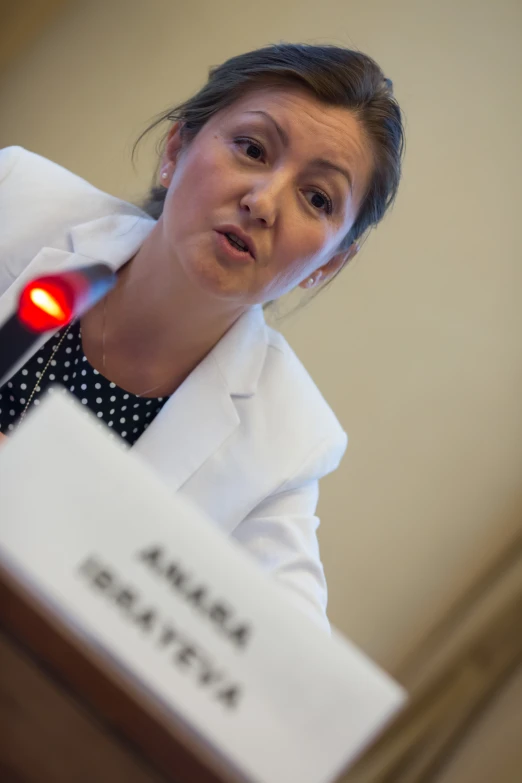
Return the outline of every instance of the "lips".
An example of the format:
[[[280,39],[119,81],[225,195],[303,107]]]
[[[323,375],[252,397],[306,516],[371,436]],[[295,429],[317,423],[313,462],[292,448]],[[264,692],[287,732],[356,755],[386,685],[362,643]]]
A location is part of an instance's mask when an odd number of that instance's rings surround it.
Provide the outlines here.
[[[252,238],[237,226],[231,224],[218,227],[216,231],[223,234],[233,234],[243,242],[246,246],[252,257],[256,259],[257,254],[255,244]]]
[[[240,249],[238,245],[230,239],[228,235],[220,231],[214,230],[214,235],[216,243],[216,250],[220,257],[228,264],[231,262],[235,265],[243,266],[256,263],[254,258],[250,252],[246,249]]]

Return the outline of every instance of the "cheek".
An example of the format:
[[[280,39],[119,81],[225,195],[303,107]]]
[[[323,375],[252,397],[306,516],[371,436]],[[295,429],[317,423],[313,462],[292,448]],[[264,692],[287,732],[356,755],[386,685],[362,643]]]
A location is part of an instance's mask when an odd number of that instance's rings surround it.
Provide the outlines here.
[[[175,173],[168,199],[168,206],[169,212],[180,224],[180,229],[188,223],[194,224],[204,218],[208,211],[208,207],[214,203],[218,194],[219,186],[223,181],[222,173],[223,169],[216,157],[209,151],[195,149],[190,151],[181,168]]]
[[[286,277],[295,277],[301,279],[320,265],[324,250],[324,245],[327,240],[322,226],[312,226],[306,223],[299,225],[298,221],[293,222],[291,230],[287,231],[281,242],[278,254],[278,261],[277,266],[280,272]]]

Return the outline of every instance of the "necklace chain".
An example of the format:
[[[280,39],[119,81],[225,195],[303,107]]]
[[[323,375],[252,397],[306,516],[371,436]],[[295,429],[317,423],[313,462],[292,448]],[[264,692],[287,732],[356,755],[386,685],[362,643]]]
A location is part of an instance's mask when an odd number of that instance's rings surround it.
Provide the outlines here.
[[[58,343],[54,348],[45,366],[41,372],[22,412],[19,419],[18,426],[25,417],[27,413],[35,395],[39,389],[40,384],[55,357],[73,325],[76,322],[73,320],[67,327],[63,333]],[[104,372],[106,367],[106,342],[105,338],[106,332],[106,319],[107,301],[108,297],[106,296],[104,302],[102,340],[102,361]],[[162,385],[159,384],[136,395],[136,397],[140,398],[158,388]]]
[[[39,389],[39,386],[43,378],[57,353],[70,330],[75,322],[73,320],[68,326],[64,332],[58,343],[54,348],[45,366],[41,372],[33,389],[32,390],[30,395],[19,419],[18,426],[25,417],[33,399],[36,393]]]

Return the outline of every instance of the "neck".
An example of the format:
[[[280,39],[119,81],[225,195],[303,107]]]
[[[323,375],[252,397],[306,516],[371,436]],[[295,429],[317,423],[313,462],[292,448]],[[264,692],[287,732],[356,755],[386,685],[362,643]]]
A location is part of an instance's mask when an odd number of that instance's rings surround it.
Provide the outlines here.
[[[117,285],[111,293],[99,306],[97,317],[98,355],[105,353],[105,367],[100,371],[118,385],[136,394],[143,394],[150,389],[150,396],[167,396],[175,390],[216,344],[247,308],[212,296],[187,278],[177,260],[161,251],[161,218],[134,258],[119,272]]]

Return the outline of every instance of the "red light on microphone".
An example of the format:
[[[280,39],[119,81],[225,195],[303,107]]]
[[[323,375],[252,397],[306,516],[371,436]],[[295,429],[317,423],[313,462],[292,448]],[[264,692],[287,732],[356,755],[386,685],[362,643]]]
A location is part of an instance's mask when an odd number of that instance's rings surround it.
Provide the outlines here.
[[[22,292],[15,312],[4,322],[0,324],[0,386],[9,378],[8,374],[39,339],[39,335],[46,332],[56,331],[76,319],[82,317],[115,286],[117,279],[115,272],[105,263],[91,263],[86,266],[70,269],[66,271],[40,277],[27,283]]]
[[[24,289],[20,298],[18,310],[18,319],[26,327],[36,333],[44,332],[60,328],[69,323],[73,316],[74,310],[74,292],[68,282],[56,277],[43,277],[30,282]]]

